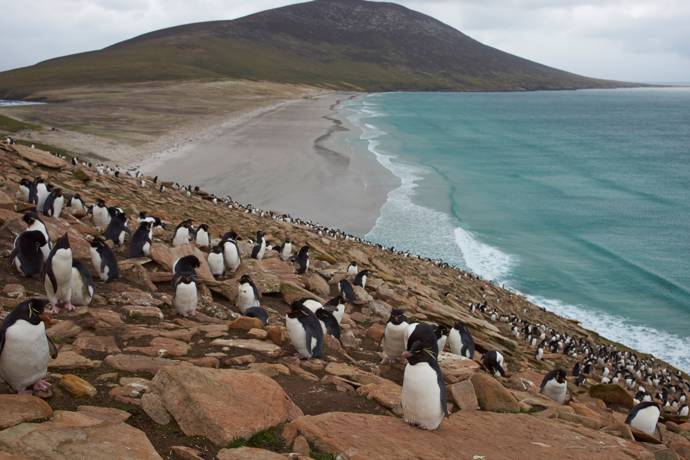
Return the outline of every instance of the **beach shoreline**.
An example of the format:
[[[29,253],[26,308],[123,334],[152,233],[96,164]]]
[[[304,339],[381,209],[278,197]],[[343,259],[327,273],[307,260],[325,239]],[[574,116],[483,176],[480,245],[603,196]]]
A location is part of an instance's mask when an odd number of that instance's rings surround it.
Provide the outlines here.
[[[210,192],[261,208],[292,215],[361,236],[373,228],[390,191],[399,185],[398,178],[380,164],[370,151],[355,147],[350,140],[357,129],[340,112],[342,103],[358,95],[354,93],[328,92],[284,101],[231,117],[209,128],[201,135],[161,151],[132,164],[146,174],[183,184],[197,185]]]

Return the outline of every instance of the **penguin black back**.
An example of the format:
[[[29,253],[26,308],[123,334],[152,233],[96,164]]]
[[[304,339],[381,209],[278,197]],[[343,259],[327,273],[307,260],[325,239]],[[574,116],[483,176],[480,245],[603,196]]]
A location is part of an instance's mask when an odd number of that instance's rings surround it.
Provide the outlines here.
[[[318,319],[323,322],[326,327],[326,330],[329,335],[331,335],[337,339],[340,339],[340,326],[338,322],[333,313],[329,311],[324,308],[319,308],[315,314]]]
[[[310,309],[304,305],[304,302],[311,299],[305,298],[291,303],[291,309],[287,314],[289,318],[297,319],[304,329],[307,349],[311,351],[312,357],[319,358],[323,356],[323,331],[319,321],[315,314]],[[312,339],[316,339],[316,345],[312,348]]]
[[[26,276],[31,277],[40,274],[43,268],[43,255],[40,248],[46,244],[46,240],[44,234],[36,230],[23,232],[16,240],[14,248],[10,256],[11,261],[15,256],[19,261],[22,273]]]
[[[304,274],[308,270],[309,264],[309,252],[310,246],[305,244],[299,251],[295,259],[298,265],[297,272],[299,274]]]
[[[412,345],[416,342],[421,343],[424,347],[432,350],[435,358],[437,359],[439,353],[437,340],[436,336],[435,327],[426,323],[418,323],[408,338],[406,349],[410,352]]]
[[[342,299],[347,302],[353,303],[357,299],[352,286],[348,280],[344,279],[339,282],[339,288],[341,295]]]

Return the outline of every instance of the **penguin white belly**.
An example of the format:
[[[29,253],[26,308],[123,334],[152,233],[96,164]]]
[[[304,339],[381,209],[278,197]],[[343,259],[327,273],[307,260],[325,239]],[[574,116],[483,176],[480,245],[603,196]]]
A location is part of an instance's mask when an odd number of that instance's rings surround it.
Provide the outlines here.
[[[150,254],[151,245],[147,240],[142,247],[142,251],[143,253],[147,258]]]
[[[340,324],[342,320],[345,313],[345,308],[344,304],[340,303],[339,303],[336,309],[333,313],[334,316],[339,324]]]
[[[258,260],[262,260],[265,254],[266,247],[265,243],[262,243],[258,252],[257,257]]]
[[[404,322],[399,325],[395,325],[391,323],[387,323],[384,333],[383,348],[386,355],[390,358],[397,358],[406,350],[406,332],[408,328],[408,323]]]
[[[187,228],[181,226],[176,232],[172,244],[175,247],[189,243],[189,233]]]
[[[197,246],[202,247],[207,247],[209,246],[209,242],[208,233],[200,229],[197,233],[196,238],[196,242]]]
[[[6,339],[4,347],[0,355],[0,377],[5,381],[16,391],[23,391],[47,375],[47,367],[50,357],[48,341],[46,336],[44,323],[33,325],[24,320],[20,320],[6,330]]]
[[[46,291],[49,299],[53,302],[69,302],[71,299],[71,286],[72,260],[71,251],[59,250],[52,258],[52,269],[58,289],[54,291],[50,279],[46,274],[45,283]]]
[[[99,277],[102,281],[107,281],[108,277],[108,272],[109,270],[107,266],[101,270],[101,257],[96,248],[92,247],[91,246],[90,251],[91,259],[94,270],[98,273]]]
[[[53,207],[53,217],[58,218],[60,218],[63,207],[64,202],[64,198],[63,197],[59,197],[54,200]]]
[[[654,435],[660,412],[657,407],[652,406],[639,410],[630,423],[631,426],[650,435]]]
[[[416,328],[418,324],[419,323],[411,323],[413,324],[408,324],[407,327],[404,332],[404,337],[403,350],[406,350],[407,345],[410,337]],[[408,323],[403,323],[406,324]]]
[[[79,305],[81,306],[90,304],[93,296],[93,288],[86,285],[82,276],[78,269],[73,267],[72,269],[71,282],[71,303],[74,305]]]
[[[440,393],[436,372],[428,363],[422,362],[415,365],[407,364],[405,370],[401,398],[403,416],[406,422],[430,430],[435,430],[442,422],[444,414],[441,408]]]
[[[254,307],[258,307],[259,305],[258,299],[256,299],[252,288],[249,286],[241,285],[239,289],[237,300],[237,306],[241,311],[244,314],[248,308]]]
[[[95,207],[93,210],[93,221],[95,226],[105,229],[110,222],[110,216],[107,209],[104,207]]]
[[[198,303],[196,283],[192,282],[187,284],[181,283],[177,285],[176,292],[174,300],[174,304],[178,313],[184,316],[192,315],[196,313],[197,301]]]
[[[564,404],[566,399],[567,393],[567,383],[559,384],[554,378],[546,383],[541,393],[560,404]]]
[[[37,209],[39,212],[43,212],[44,208],[44,204],[49,194],[49,192],[44,188],[40,188],[37,192],[37,196],[38,200]]]
[[[235,272],[239,268],[241,261],[237,248],[234,244],[229,243],[224,246],[224,254],[226,266],[230,271]]]
[[[447,341],[451,352],[458,355],[461,355],[462,347],[462,340],[459,331],[454,328],[449,332]]]
[[[292,344],[297,351],[303,358],[311,358],[311,350],[308,350],[306,344],[306,332],[298,319],[286,317],[286,328]]]
[[[208,262],[211,273],[215,276],[221,276],[224,271],[224,259],[222,253],[210,253],[208,257]]]
[[[448,336],[444,335],[442,337],[437,340],[437,341],[439,352],[442,352],[445,348]]]
[[[292,249],[291,245],[286,244],[283,248],[282,252],[281,253],[281,260],[286,261],[292,256]]]
[[[685,406],[681,408],[678,414],[679,416],[684,417],[688,417],[690,411],[688,406]]]

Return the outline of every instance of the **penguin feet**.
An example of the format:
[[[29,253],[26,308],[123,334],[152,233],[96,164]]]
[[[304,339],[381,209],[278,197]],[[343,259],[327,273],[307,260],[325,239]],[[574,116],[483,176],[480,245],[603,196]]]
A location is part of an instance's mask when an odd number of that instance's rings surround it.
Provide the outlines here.
[[[52,306],[51,313],[56,315],[60,313],[60,309],[56,304]]]
[[[64,306],[65,306],[66,310],[70,312],[74,311],[77,308],[70,302],[66,302]]]
[[[33,392],[45,392],[51,389],[52,385],[45,380],[38,380],[33,386]]]

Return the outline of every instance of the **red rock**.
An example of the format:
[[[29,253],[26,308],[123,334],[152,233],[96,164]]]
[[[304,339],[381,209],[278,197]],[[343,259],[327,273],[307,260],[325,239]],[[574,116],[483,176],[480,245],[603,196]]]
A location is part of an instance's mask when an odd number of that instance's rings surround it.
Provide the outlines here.
[[[343,453],[350,460],[427,459],[441,459],[454,458],[461,459],[484,458],[494,460],[513,460],[517,459],[550,460],[557,458],[566,458],[570,460],[587,460],[602,458],[620,460],[643,459],[653,459],[654,455],[641,446],[600,432],[580,427],[573,427],[524,414],[501,414],[477,411],[461,412],[452,415],[445,420],[437,431],[426,431],[410,426],[399,418],[378,415],[332,412],[314,416],[300,417],[287,426],[285,431],[303,435],[319,452],[335,454]]]
[[[478,373],[471,376],[471,382],[474,388],[479,405],[482,410],[496,412],[520,412],[520,407],[518,402],[514,395],[508,390],[498,381],[494,378],[486,374]]]
[[[183,446],[172,446],[171,450],[175,458],[182,460],[203,460],[203,458],[200,454],[200,452],[195,449],[189,447]]]
[[[128,317],[133,318],[141,318],[157,320],[162,320],[164,316],[160,309],[156,307],[150,306],[136,306],[130,305],[128,306],[123,306],[122,309]]]
[[[104,421],[110,422],[115,421],[119,421],[124,422],[132,415],[128,412],[120,409],[106,407],[82,405],[83,406],[78,406],[78,411],[84,413],[90,417],[97,418]]]
[[[475,393],[474,386],[469,379],[448,386],[448,393],[461,411],[470,411],[479,409],[479,404]]]
[[[121,354],[117,355],[110,355],[105,359],[105,363],[118,370],[132,373],[147,372],[151,374],[155,374],[160,370],[168,366],[189,365],[183,362],[174,360],[137,355]]]
[[[621,386],[613,384],[597,384],[590,387],[589,394],[591,397],[603,400],[606,404],[608,406],[615,408],[629,409],[633,407],[634,403],[632,396],[623,388]]]
[[[90,383],[79,377],[71,374],[67,374],[62,376],[58,384],[65,389],[75,397],[92,397],[96,396],[97,392],[96,388],[91,385]]]
[[[385,332],[385,328],[382,324],[376,323],[368,327],[366,334],[370,339],[377,343],[380,342]]]
[[[49,418],[53,412],[50,406],[43,400],[37,397],[29,395],[16,395],[2,394],[0,397],[0,430],[17,425],[21,423],[41,419]]]
[[[62,320],[56,322],[47,330],[47,334],[49,337],[58,341],[75,337],[82,331],[82,328],[70,320]]]
[[[165,408],[159,395],[150,393],[142,395],[141,402],[141,407],[152,420],[160,425],[166,425],[170,423],[171,419],[169,414]]]
[[[68,165],[65,161],[53,155],[49,152],[37,148],[33,148],[19,144],[15,144],[13,147],[15,151],[20,157],[44,167],[52,169],[63,169]]]
[[[301,435],[296,437],[292,445],[292,451],[301,455],[306,456],[310,456],[311,450],[308,441]]]
[[[102,361],[91,360],[82,356],[74,351],[62,351],[61,349],[56,359],[50,360],[48,366],[51,369],[57,369],[66,370],[90,368],[95,368],[100,367]]]
[[[233,357],[227,358],[224,363],[231,366],[240,366],[245,365],[256,362],[256,357],[253,355],[241,355],[243,356]]]
[[[365,396],[369,399],[375,401],[381,405],[398,413],[401,408],[401,395],[402,387],[391,381],[386,379],[381,379],[381,383],[373,383],[360,386],[357,390],[357,394]]]
[[[465,358],[461,356],[446,352],[439,353],[439,365],[442,371],[444,377],[444,381],[448,383],[454,383],[465,380],[480,370],[480,366],[476,361]]]
[[[200,260],[200,267],[196,269],[196,273],[200,280],[206,282],[217,283],[211,272],[205,254],[192,244],[183,245],[174,248],[160,243],[153,243],[151,247],[151,258],[160,265],[167,271],[172,271],[172,266],[175,261],[183,256],[194,255]]]
[[[282,347],[286,334],[284,327],[272,325],[274,326],[268,326],[266,329],[269,339],[275,344]]]
[[[119,353],[120,349],[117,345],[113,336],[80,336],[73,343],[74,347],[80,350],[105,353]]]
[[[178,340],[161,337],[156,337],[151,342],[150,346],[146,347],[127,347],[124,351],[135,353],[141,353],[150,356],[157,356],[161,357],[170,356],[176,357],[185,356],[188,354],[190,347],[188,344]]]
[[[261,320],[257,318],[249,317],[245,316],[241,316],[227,324],[227,328],[235,330],[244,330],[248,331],[255,328],[262,328],[263,324]]]
[[[164,406],[176,421],[184,433],[189,436],[204,436],[217,445],[222,446],[237,438],[249,438],[256,433],[293,419],[301,415],[301,411],[290,399],[281,387],[271,379],[258,373],[223,369],[212,369],[177,366],[162,369],[156,376],[153,381],[156,392],[160,394]]]
[[[285,460],[286,456],[277,453],[262,449],[246,447],[240,447],[242,448],[230,449],[222,449],[217,456],[217,460]]]

